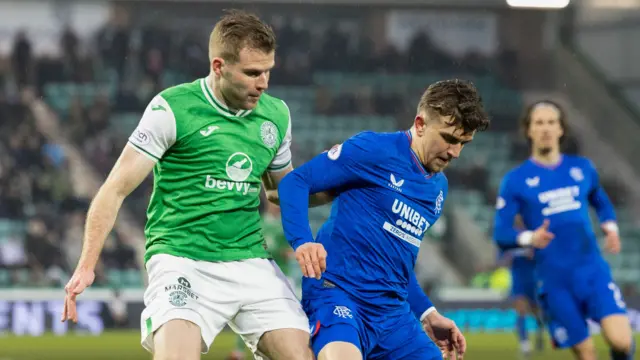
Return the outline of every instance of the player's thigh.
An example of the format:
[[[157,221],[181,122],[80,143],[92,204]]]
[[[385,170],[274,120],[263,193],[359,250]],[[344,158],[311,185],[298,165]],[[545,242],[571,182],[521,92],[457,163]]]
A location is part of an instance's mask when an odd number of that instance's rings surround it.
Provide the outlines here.
[[[146,264],[149,278],[149,283],[144,295],[145,308],[141,316],[141,331],[143,347],[153,353],[158,342],[164,339],[153,336],[162,326],[173,320],[182,320],[197,325],[199,331],[198,340],[202,342],[202,352],[207,352],[210,345],[215,337],[238,311],[239,301],[235,300],[234,289],[228,287],[226,282],[215,282],[203,274],[202,267],[207,265],[193,260],[161,254],[153,256]]]
[[[154,350],[154,360],[195,360],[200,359],[201,349],[205,346],[201,338],[201,330],[199,326],[187,320],[170,320],[164,324],[153,334]]]
[[[588,298],[589,317],[595,321],[600,323],[603,336],[609,345],[615,349],[622,350],[626,350],[630,349],[632,342],[632,329],[627,314],[626,305],[620,290],[607,274],[603,274],[599,279],[595,281],[593,292]]]
[[[410,312],[397,316],[389,316],[387,320],[378,325],[384,333],[379,337],[376,345],[368,358],[372,360],[393,360],[397,359],[410,360],[438,360],[442,359],[442,354],[440,350],[432,340],[427,335],[418,319]],[[386,326],[385,322],[391,324]]]
[[[619,314],[614,314],[601,319],[600,324],[603,337],[609,346],[614,349],[620,351],[627,352],[633,347],[633,335],[629,319],[627,315]]]
[[[555,347],[560,348],[570,348],[582,343],[590,336],[588,324],[579,304],[571,292],[567,289],[553,289],[541,294],[539,298],[539,302],[546,322]]]
[[[362,354],[359,348],[350,342],[338,341],[333,341],[323,346],[319,353],[317,360],[362,360],[363,358]]]
[[[268,359],[277,360],[289,360],[298,359],[311,360],[314,358],[309,345],[309,334],[307,330],[293,329],[281,329],[268,331],[263,334],[258,343],[258,356],[263,353]]]
[[[276,359],[307,359],[305,352],[308,348],[309,340],[309,321],[300,303],[287,279],[274,262],[266,259],[253,259],[236,263],[233,271],[239,276],[238,281],[245,294],[243,298],[243,304],[235,317],[230,323],[230,327],[240,335],[251,350],[255,353],[259,351],[268,354],[279,354],[279,357],[269,356]]]
[[[369,350],[371,332],[365,325],[365,320],[361,319],[359,306],[342,290],[334,286],[325,287],[321,285],[317,287],[308,286],[304,295],[304,307],[311,325],[311,347],[314,353],[318,358],[322,353],[325,358],[335,358],[342,354],[351,354],[351,358],[358,354],[359,358],[366,358]]]

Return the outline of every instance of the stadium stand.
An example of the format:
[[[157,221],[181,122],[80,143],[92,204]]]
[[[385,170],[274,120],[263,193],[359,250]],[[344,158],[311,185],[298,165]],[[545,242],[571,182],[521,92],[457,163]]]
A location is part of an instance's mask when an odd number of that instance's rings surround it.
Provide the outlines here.
[[[297,28],[294,22],[275,25],[279,37],[278,66],[274,71],[269,92],[286,100],[294,116],[293,151],[296,165],[361,130],[392,131],[408,127],[416,100],[426,85],[442,78],[459,77],[473,80],[480,90],[493,120],[491,132],[479,136],[462,158],[447,171],[451,186],[449,201],[466,211],[484,233],[489,233],[495,196],[500,179],[507,170],[527,156],[527,145],[519,140],[517,120],[523,105],[522,92],[507,74],[516,60],[508,50],[489,59],[475,53],[456,56],[435,45],[426,33],[417,34],[404,54],[389,46],[377,52],[362,38],[356,51],[348,47],[346,36],[331,26],[325,33],[313,33]],[[16,39],[13,54],[14,77],[3,81],[15,87],[13,94],[31,84],[58,115],[63,131],[101,175],[106,176],[137,122],[146,103],[162,88],[206,75],[207,65],[206,38],[207,31],[167,31],[152,27],[127,28],[109,23],[100,30],[93,41],[95,48],[81,49],[82,40],[70,29],[66,29],[60,38],[61,59],[33,58],[27,36],[20,33]],[[20,100],[8,101],[6,92],[0,101],[0,115],[5,119],[0,126],[0,216],[0,262],[0,286],[61,285],[77,260],[87,199],[75,199],[65,167],[65,155],[61,147],[46,142],[33,125],[33,119]],[[616,278],[624,283],[640,283],[640,228],[635,227],[624,203],[625,194],[615,194],[618,187],[605,176],[603,180],[619,208],[626,249],[623,256],[612,258]],[[108,242],[97,284],[115,287],[140,287],[142,282],[132,249],[114,235]],[[152,182],[148,179],[126,202],[142,227]],[[327,217],[327,208],[312,210],[313,229]],[[446,237],[447,228],[428,234],[435,243]],[[578,143],[572,138],[567,151],[578,152]]]

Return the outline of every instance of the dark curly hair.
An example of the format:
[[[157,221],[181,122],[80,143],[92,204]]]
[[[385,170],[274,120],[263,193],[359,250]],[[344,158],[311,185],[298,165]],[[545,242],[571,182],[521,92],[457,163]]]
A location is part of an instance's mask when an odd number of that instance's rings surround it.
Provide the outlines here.
[[[472,82],[458,79],[439,81],[429,86],[422,96],[418,105],[418,113],[425,112],[433,113],[443,116],[451,116],[452,120],[450,124],[462,127],[465,134],[477,131],[484,131],[489,127],[490,121],[482,103],[482,99],[477,89]]]

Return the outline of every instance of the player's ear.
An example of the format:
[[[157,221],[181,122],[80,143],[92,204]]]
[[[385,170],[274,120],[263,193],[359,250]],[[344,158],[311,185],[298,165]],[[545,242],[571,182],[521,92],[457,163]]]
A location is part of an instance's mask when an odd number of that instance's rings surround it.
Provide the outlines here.
[[[417,135],[421,136],[425,134],[424,133],[426,129],[426,121],[424,117],[420,114],[417,114],[414,120],[414,127]]]
[[[222,76],[222,67],[224,64],[224,59],[217,57],[215,57],[211,62],[211,70],[214,74],[218,76]]]

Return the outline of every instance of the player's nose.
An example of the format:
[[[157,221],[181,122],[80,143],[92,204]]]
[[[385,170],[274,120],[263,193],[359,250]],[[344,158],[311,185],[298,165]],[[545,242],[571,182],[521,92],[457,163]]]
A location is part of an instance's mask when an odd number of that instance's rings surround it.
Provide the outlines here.
[[[459,157],[462,149],[462,145],[460,144],[456,144],[454,145],[450,145],[449,149],[448,150],[448,154],[451,158],[456,159]]]
[[[266,73],[262,73],[257,79],[256,84],[256,89],[259,91],[263,91],[267,90],[268,86],[268,76]]]

